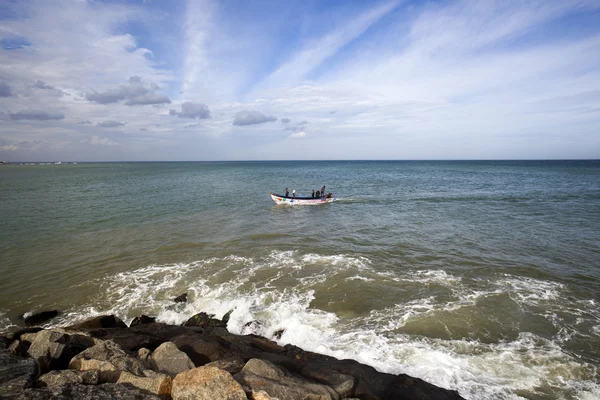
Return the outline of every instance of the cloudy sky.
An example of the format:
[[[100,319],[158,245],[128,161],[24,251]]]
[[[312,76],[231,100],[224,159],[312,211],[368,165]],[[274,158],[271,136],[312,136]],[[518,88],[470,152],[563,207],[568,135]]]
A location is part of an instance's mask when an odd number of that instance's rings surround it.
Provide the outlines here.
[[[200,0],[178,1],[0,0],[0,160],[14,161],[219,160],[295,159],[495,159],[600,158],[600,0],[514,0],[346,1],[274,0],[266,1]]]

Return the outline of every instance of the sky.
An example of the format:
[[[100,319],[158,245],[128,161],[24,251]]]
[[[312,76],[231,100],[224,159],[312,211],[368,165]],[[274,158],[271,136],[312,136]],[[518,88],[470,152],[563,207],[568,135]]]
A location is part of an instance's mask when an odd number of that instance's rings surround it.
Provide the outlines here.
[[[412,159],[600,159],[600,0],[433,0],[427,1],[195,0],[183,1],[0,0],[0,161],[108,161]]]

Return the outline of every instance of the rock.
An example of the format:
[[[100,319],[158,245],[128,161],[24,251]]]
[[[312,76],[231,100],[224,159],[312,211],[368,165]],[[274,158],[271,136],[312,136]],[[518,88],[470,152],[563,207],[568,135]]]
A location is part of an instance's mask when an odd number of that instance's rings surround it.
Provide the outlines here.
[[[327,385],[333,388],[342,398],[346,398],[352,393],[355,383],[355,379],[352,375],[344,374],[322,366],[310,364],[302,368],[300,373],[305,377],[309,378]]]
[[[184,293],[174,298],[173,301],[177,303],[183,303],[187,302],[187,293]]]
[[[187,354],[195,366],[201,366],[207,363],[221,359],[226,354],[227,350],[215,337],[205,336],[189,333],[175,337],[171,341],[176,345],[178,349]]]
[[[223,359],[212,362],[205,365],[207,367],[216,367],[224,370],[228,372],[233,375],[241,371],[245,364],[244,360],[239,357],[235,357],[231,358]]]
[[[60,313],[56,310],[51,310],[49,311],[44,311],[37,313],[25,318],[24,321],[26,326],[31,326],[38,325],[42,323],[50,320],[56,317]]]
[[[396,376],[388,386],[388,387],[384,394],[383,398],[398,399],[409,399],[454,400],[464,400],[456,391],[444,389],[426,382],[418,378],[414,378],[404,374],[401,374]]]
[[[162,398],[147,391],[136,388],[130,385],[116,384],[88,385],[74,384],[64,384],[66,385],[51,386],[39,389],[26,389],[20,396],[15,398],[18,400],[82,400],[113,400],[117,399],[124,400],[160,400]]]
[[[27,341],[16,340],[12,342],[8,348],[8,351],[13,354],[22,357],[27,357],[27,352],[31,344],[31,343]]]
[[[99,383],[99,370],[76,371],[66,369],[68,370],[55,370],[40,376],[37,383],[37,387],[41,387],[62,385],[72,383],[90,385],[95,385]]]
[[[215,315],[209,315],[203,312],[202,312],[193,316],[184,323],[183,326],[187,326],[210,327],[226,327],[226,323],[218,319],[212,318]]]
[[[274,400],[274,398],[270,397],[266,392],[261,390],[262,391],[256,392],[251,392],[250,396],[250,400]]]
[[[151,352],[150,350],[145,348],[142,348],[138,350],[138,358],[143,362],[149,362],[149,360],[148,359],[151,354]]]
[[[131,321],[130,327],[137,325],[147,324],[154,323],[156,319],[155,317],[151,317],[144,315],[140,315],[142,316],[135,317],[132,322]]]
[[[39,362],[41,371],[44,372],[55,369],[66,369],[71,358],[88,348],[94,345],[93,339],[87,336],[76,334],[70,335],[52,330],[45,330],[38,333],[28,349],[28,354]]]
[[[273,335],[274,338],[278,340],[280,340],[282,336],[285,331],[285,329],[280,329],[276,331],[275,331]]]
[[[165,342],[158,347],[151,355],[149,360],[154,370],[174,376],[181,372],[183,372],[195,368],[195,366],[187,354],[177,348],[175,344],[171,342]]]
[[[216,399],[225,400],[247,400],[246,394],[238,382],[235,381],[229,373],[218,368],[210,367],[200,367],[178,374],[174,379],[171,393],[173,400],[212,400]]]
[[[5,349],[9,346],[10,340],[5,336],[0,335],[0,350]]]
[[[28,333],[35,333],[39,332],[43,330],[43,328],[39,327],[27,327],[25,328],[19,329],[15,331],[8,333],[6,337],[9,341],[18,340],[19,340],[22,335]]]
[[[66,328],[72,330],[79,330],[83,331],[95,329],[108,328],[127,328],[126,324],[122,320],[117,317],[113,315],[104,315],[102,316],[98,316],[78,324],[73,325]]]
[[[233,310],[229,310],[221,319],[223,323],[228,324],[231,315],[234,310],[232,309]]]
[[[140,389],[148,391],[159,396],[170,396],[172,388],[172,378],[164,374],[155,373],[154,371],[145,371],[146,375],[143,377],[136,376],[130,373],[126,372],[121,373],[117,383],[124,384],[130,384]]]
[[[142,348],[148,348],[153,349],[159,346],[164,340],[155,336],[146,334],[138,333],[128,328],[105,328],[101,329],[97,329],[89,330],[88,332],[92,337],[104,340],[111,340],[119,345],[123,348],[129,351],[136,351]],[[134,327],[135,329],[139,326],[147,326],[145,325],[139,325]]]
[[[291,374],[268,361],[259,359],[252,359],[247,362],[242,371],[235,375],[233,378],[243,386],[248,388],[253,392],[265,391],[269,396],[278,398],[280,400],[293,400],[300,399],[323,400],[339,399],[340,397],[338,393],[330,387],[309,381],[300,377]]]
[[[38,362],[32,359],[24,359],[9,353],[5,350],[0,351],[0,398],[17,395],[24,389],[33,387],[39,375],[39,366]]]
[[[82,371],[96,369],[100,371],[100,382],[103,383],[107,382],[112,383],[116,382],[119,378],[121,371],[128,372],[138,376],[143,376],[144,366],[142,362],[127,353],[115,343],[111,341],[100,341],[100,342],[75,356],[69,364],[69,368]]]
[[[29,342],[29,344],[33,343],[33,342],[37,336],[37,333],[24,333],[20,336],[20,340],[22,341]]]
[[[261,331],[264,327],[264,323],[260,321],[256,320],[254,320],[244,324],[244,325],[242,329],[242,333],[249,332],[256,332]]]

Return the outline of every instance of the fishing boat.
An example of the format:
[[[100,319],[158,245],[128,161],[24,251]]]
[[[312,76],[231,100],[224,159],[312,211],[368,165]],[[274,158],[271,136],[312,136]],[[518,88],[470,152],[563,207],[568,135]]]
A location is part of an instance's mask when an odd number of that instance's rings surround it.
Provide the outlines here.
[[[270,193],[271,198],[275,201],[276,204],[297,205],[316,205],[328,203],[335,201],[335,199],[332,195],[323,197],[288,197],[272,193]]]

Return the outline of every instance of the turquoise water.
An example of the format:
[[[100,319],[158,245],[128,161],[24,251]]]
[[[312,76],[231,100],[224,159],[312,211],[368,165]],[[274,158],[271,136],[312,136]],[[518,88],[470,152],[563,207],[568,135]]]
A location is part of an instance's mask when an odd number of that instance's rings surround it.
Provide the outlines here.
[[[62,325],[101,313],[115,313],[128,322],[142,312],[175,324],[202,310],[221,316],[232,308],[231,331],[272,336],[277,329],[286,329],[279,341],[344,358],[353,358],[387,372],[406,373],[455,390],[470,399],[600,399],[598,368],[600,364],[600,161],[376,162],[321,162],[123,163],[0,167],[2,229],[0,233],[0,330],[19,323],[22,313],[57,308],[63,312],[53,324]],[[299,196],[324,185],[339,199],[332,204],[303,207],[276,206],[267,194],[295,188]],[[170,299],[188,290],[190,303],[175,306]],[[245,328],[252,319],[263,322]]]

